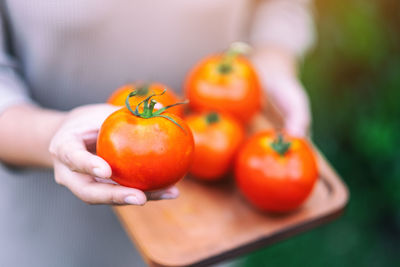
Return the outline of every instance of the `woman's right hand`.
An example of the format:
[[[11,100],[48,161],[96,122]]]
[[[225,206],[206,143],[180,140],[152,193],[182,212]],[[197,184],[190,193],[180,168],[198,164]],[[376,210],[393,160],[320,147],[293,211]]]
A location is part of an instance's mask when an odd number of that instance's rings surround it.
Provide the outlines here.
[[[139,205],[144,205],[147,200],[170,199],[176,198],[179,194],[178,188],[174,187],[155,192],[145,193],[137,189],[125,187],[117,184],[110,179],[112,173],[111,168],[106,161],[92,153],[88,150],[94,150],[99,130],[103,122],[110,114],[118,109],[118,107],[106,104],[97,104],[95,105],[83,106],[70,111],[64,119],[50,143],[49,149],[52,158],[56,182],[66,187],[75,195],[83,201],[89,204],[105,204],[122,205],[126,204]]]

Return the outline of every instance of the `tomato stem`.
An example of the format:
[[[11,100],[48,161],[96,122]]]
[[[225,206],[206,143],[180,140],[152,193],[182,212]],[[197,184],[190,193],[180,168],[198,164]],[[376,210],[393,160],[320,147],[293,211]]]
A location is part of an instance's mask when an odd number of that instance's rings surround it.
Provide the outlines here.
[[[218,71],[222,74],[225,75],[231,73],[233,70],[233,62],[235,58],[239,55],[243,55],[248,54],[250,50],[250,46],[242,42],[235,42],[230,45],[230,46],[228,50],[224,53],[221,62],[218,67]]]
[[[291,143],[289,142],[285,142],[285,141],[282,134],[280,132],[277,136],[277,137],[271,144],[271,148],[275,151],[281,156],[284,156],[290,148],[291,147]]]
[[[206,115],[206,121],[208,125],[210,125],[216,123],[220,120],[220,117],[218,113],[214,112],[211,112]]]
[[[143,113],[143,117],[151,117],[151,116],[153,113],[154,107],[157,102],[153,99],[149,102],[151,103],[144,106],[146,106],[149,108],[144,108]]]
[[[161,117],[169,120],[186,132],[184,128],[171,117],[166,115],[161,114],[168,109],[178,105],[184,104],[188,104],[188,100],[187,100],[170,105],[169,105],[158,110],[154,111],[154,108],[157,103],[157,101],[151,98],[155,96],[159,96],[163,95],[166,91],[166,88],[162,93],[158,94],[153,93],[144,99],[144,100],[137,104],[137,105],[134,111],[130,105],[129,100],[130,98],[135,96],[139,96],[138,91],[136,90],[130,93],[127,97],[125,101],[126,106],[131,113],[136,116],[141,118],[148,119],[156,117]],[[141,112],[140,113],[139,108],[143,103],[143,111]]]
[[[150,85],[149,83],[145,83],[140,85],[139,85],[136,90],[137,91],[137,95],[139,96],[143,96],[147,95],[149,91]]]

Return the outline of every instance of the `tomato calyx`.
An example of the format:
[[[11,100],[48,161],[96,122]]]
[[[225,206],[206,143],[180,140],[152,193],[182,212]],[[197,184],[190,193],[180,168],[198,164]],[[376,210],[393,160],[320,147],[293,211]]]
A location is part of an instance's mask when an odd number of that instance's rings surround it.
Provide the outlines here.
[[[137,91],[136,95],[139,96],[143,96],[147,95],[149,91],[150,85],[149,83],[144,83],[137,87],[138,88],[134,91]]]
[[[220,118],[219,114],[215,112],[211,112],[207,114],[205,118],[206,118],[206,121],[208,125],[209,125],[219,122]]]
[[[241,42],[235,42],[230,45],[230,46],[228,50],[224,53],[221,62],[218,66],[218,70],[220,74],[225,75],[230,74],[233,70],[233,62],[235,58],[239,55],[245,55],[249,53],[251,49],[251,48],[248,44]]]
[[[283,157],[291,147],[291,142],[286,142],[284,139],[282,134],[280,132],[277,136],[277,137],[271,144],[271,148],[281,156]]]
[[[188,100],[187,100],[170,105],[166,106],[155,111],[154,112],[154,108],[157,103],[157,101],[151,98],[155,96],[159,96],[163,95],[166,91],[166,89],[165,88],[163,92],[159,94],[153,93],[146,98],[144,100],[137,104],[137,105],[134,111],[130,105],[129,100],[132,97],[136,96],[140,96],[138,92],[138,90],[136,90],[130,93],[126,99],[125,104],[128,109],[133,115],[144,119],[148,119],[156,117],[161,117],[169,120],[186,132],[184,128],[171,117],[166,115],[161,114],[168,109],[178,105],[184,104],[188,104]],[[143,110],[141,113],[139,110],[140,105],[143,105]]]

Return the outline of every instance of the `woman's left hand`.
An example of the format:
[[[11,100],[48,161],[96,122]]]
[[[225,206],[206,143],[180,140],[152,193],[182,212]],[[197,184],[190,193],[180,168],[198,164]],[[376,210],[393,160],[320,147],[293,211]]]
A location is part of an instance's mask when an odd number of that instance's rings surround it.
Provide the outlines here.
[[[286,131],[291,134],[300,137],[305,137],[308,133],[311,120],[311,115],[308,97],[301,83],[297,78],[296,65],[296,58],[292,55],[282,50],[274,48],[267,48],[254,51],[253,61],[260,76],[260,80],[268,95],[277,106],[284,116],[285,128]]]

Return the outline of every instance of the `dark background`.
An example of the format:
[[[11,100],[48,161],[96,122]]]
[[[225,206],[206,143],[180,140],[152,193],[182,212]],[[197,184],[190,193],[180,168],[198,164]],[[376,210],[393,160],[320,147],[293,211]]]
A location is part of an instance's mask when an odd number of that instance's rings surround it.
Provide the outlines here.
[[[315,5],[315,13],[318,38],[316,46],[302,63],[301,78],[310,96],[313,114],[313,140],[344,179],[350,190],[350,201],[344,215],[334,222],[258,251],[240,259],[236,263],[247,266],[400,266],[400,21],[400,0],[316,0]]]

